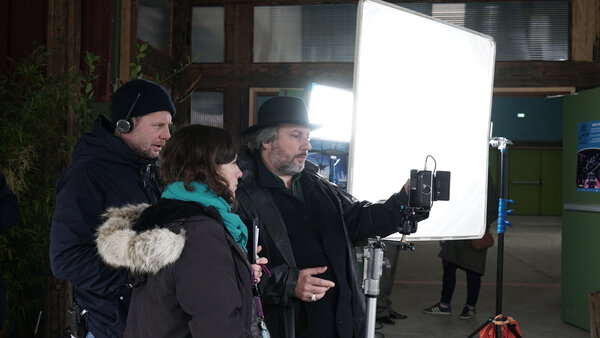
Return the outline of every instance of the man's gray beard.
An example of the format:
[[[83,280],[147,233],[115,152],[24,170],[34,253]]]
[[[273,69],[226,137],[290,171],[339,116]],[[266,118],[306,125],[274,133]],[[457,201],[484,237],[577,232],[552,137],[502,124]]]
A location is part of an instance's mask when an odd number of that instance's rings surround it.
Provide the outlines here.
[[[280,163],[277,158],[277,154],[273,153],[270,156],[271,162],[273,166],[280,174],[293,176],[294,175],[301,172],[304,168],[304,162],[300,165],[295,165],[294,162],[296,157],[295,156],[291,159],[289,163]]]

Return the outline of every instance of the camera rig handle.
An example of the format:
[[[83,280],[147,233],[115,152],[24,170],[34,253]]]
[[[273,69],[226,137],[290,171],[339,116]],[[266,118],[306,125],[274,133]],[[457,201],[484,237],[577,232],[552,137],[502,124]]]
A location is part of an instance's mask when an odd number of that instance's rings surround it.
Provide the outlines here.
[[[409,235],[416,232],[418,227],[418,222],[425,219],[429,216],[430,207],[409,207],[403,206],[400,208],[401,218],[401,223],[397,227],[398,232],[404,235]]]
[[[416,247],[414,243],[408,243],[406,240],[406,235],[403,234],[401,240],[399,247],[401,250],[406,251],[406,250],[415,251],[416,249]]]

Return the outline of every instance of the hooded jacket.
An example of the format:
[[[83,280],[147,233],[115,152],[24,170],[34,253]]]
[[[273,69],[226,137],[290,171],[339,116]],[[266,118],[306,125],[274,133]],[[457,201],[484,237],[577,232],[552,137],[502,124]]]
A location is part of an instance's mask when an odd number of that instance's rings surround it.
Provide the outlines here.
[[[293,338],[299,335],[312,336],[310,323],[298,323],[295,315],[305,310],[306,303],[296,298],[295,292],[299,271],[285,223],[268,187],[264,186],[260,179],[258,172],[261,159],[259,154],[247,151],[238,157],[238,165],[243,172],[243,176],[240,180],[236,194],[239,207],[238,213],[247,226],[251,227],[253,220],[258,220],[260,232],[259,243],[263,248],[261,255],[268,258],[271,277],[263,276],[259,285],[266,322],[272,337]],[[337,255],[346,255],[348,259],[347,279],[351,289],[350,305],[352,310],[352,330],[354,337],[364,337],[365,309],[365,301],[361,286],[362,282],[362,273],[358,268],[354,246],[366,243],[368,238],[374,236],[386,236],[395,232],[401,221],[400,206],[405,203],[407,196],[402,193],[395,194],[384,203],[371,203],[367,201],[359,201],[339,188],[318,175],[316,166],[307,160],[302,174],[312,181],[321,199],[328,205],[332,205],[331,213],[339,219],[344,237],[345,248]]]
[[[113,337],[122,337],[125,324],[131,291],[127,286],[127,270],[106,266],[98,256],[94,240],[95,229],[101,224],[101,215],[110,207],[118,207],[126,204],[155,203],[160,195],[160,190],[158,182],[156,160],[142,158],[125,144],[121,139],[113,135],[109,121],[102,116],[95,121],[92,131],[81,138],[74,149],[71,166],[58,179],[56,189],[56,205],[51,226],[49,254],[52,272],[58,278],[70,281],[74,287],[74,298],[81,307],[88,311],[87,320],[88,328],[96,338]]]
[[[128,206],[121,208],[110,208],[106,214],[107,220],[97,231],[98,252],[106,263],[117,268],[128,268],[135,277],[131,304],[124,337],[251,337],[250,328],[253,308],[250,265],[246,253],[234,240],[227,230],[219,213],[214,207],[205,207],[197,203],[166,199],[161,199],[157,204],[146,209],[147,205]]]

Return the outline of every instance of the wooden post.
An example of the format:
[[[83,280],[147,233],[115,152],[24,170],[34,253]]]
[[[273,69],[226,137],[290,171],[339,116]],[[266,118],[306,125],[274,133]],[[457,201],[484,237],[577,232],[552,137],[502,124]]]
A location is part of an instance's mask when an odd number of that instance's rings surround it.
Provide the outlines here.
[[[81,0],[48,0],[47,48],[49,55],[47,70],[48,74],[55,74],[63,70],[70,69],[78,70],[81,62],[81,33],[82,5]],[[44,332],[44,337],[52,337],[61,332],[68,326],[66,313],[70,295],[68,282],[55,278],[50,269],[48,255],[45,258],[46,282],[44,301],[44,311],[43,315],[45,326],[37,330]],[[62,130],[66,133],[73,135],[74,131],[70,127],[70,130]]]
[[[123,82],[123,83],[128,81],[130,77],[130,68],[129,63],[131,62],[135,48],[135,31],[133,25],[133,21],[137,22],[134,17],[137,4],[133,4],[131,0],[121,0],[121,14],[120,18],[114,18],[121,20],[120,29],[121,29],[120,36],[119,77],[119,81]]]
[[[238,65],[244,68],[251,67],[253,60],[253,32],[254,9],[252,4],[227,4],[225,7],[225,39],[226,43],[225,52],[225,63],[229,64]],[[249,88],[237,85],[229,88],[224,91],[224,128],[237,137],[247,125],[248,121],[247,119],[249,107]]]
[[[571,61],[600,61],[594,58],[594,54],[600,54],[600,0],[571,0],[571,34],[570,57]]]

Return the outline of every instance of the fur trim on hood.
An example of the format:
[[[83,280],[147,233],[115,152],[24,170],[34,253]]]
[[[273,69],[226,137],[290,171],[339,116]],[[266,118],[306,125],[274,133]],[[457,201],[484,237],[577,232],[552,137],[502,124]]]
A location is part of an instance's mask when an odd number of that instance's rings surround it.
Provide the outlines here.
[[[103,216],[106,220],[98,229],[96,233],[96,242],[99,254],[105,263],[116,268],[127,268],[135,273],[156,273],[166,266],[175,262],[179,258],[185,244],[185,230],[181,229],[178,234],[166,228],[153,228],[138,233],[131,228],[149,204],[141,204],[137,205],[127,205],[120,208],[109,208]]]

